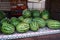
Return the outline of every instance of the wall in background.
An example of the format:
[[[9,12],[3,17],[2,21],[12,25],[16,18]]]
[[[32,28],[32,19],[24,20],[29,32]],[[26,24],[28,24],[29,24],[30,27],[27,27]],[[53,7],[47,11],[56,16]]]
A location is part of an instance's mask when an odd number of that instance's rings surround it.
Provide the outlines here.
[[[44,10],[45,8],[45,0],[41,0],[40,2],[35,2],[37,3],[33,2],[35,3],[30,2],[32,3],[28,2],[28,7],[29,9],[33,9]]]
[[[45,9],[45,0],[42,0],[40,2],[37,2],[36,3],[35,2],[33,3],[33,2],[28,2],[28,7],[29,9],[38,9],[38,10],[44,10]],[[4,9],[7,10],[10,9],[10,3],[9,2],[5,2],[3,3],[3,2],[0,2],[0,10],[4,10]],[[1,1],[1,0],[0,0]],[[3,0],[2,1],[3,1]],[[7,0],[6,0],[7,1]]]

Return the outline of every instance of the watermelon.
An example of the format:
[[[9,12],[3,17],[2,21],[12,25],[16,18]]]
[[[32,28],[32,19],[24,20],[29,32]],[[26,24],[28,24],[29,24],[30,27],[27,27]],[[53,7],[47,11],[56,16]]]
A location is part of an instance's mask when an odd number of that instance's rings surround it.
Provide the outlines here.
[[[9,23],[9,19],[7,18],[3,18],[1,21],[1,23],[5,22]]]
[[[18,24],[16,28],[17,32],[24,33],[22,32],[27,32],[29,29],[29,24],[25,23],[21,22],[23,23]]]
[[[47,26],[52,29],[59,29],[60,27],[60,22],[56,20],[48,20],[47,22]]]
[[[33,31],[38,31],[39,27],[39,26],[36,21],[32,21],[30,24],[30,29]]]
[[[40,17],[40,11],[38,10],[32,10],[33,17]]]
[[[25,17],[31,17],[31,12],[27,9],[23,10],[22,16],[23,15]]]
[[[42,28],[46,26],[46,23],[44,19],[40,18],[37,18],[37,17],[32,20],[35,21],[40,25],[38,26]]]
[[[47,10],[43,10],[41,13],[41,17],[46,20],[49,19],[49,12]]]
[[[12,25],[6,22],[3,22],[2,25],[1,29],[2,33],[6,34],[10,34],[14,33],[15,29],[16,28]]]
[[[21,21],[25,20],[24,19],[24,18],[25,17],[21,16],[17,18]]]
[[[31,23],[32,22],[32,18],[26,18],[22,21],[26,23]]]
[[[13,17],[10,19],[10,23],[16,27],[20,22],[18,19],[19,18]]]

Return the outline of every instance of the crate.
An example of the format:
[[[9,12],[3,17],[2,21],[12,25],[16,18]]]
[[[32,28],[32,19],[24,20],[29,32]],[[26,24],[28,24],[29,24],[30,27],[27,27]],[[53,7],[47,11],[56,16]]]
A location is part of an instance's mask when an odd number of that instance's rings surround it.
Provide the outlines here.
[[[34,10],[34,9],[42,11],[45,9],[45,0],[33,1],[31,1],[29,0],[28,4],[28,8]]]
[[[1,0],[0,0],[0,10],[7,11],[11,11],[12,6],[17,6],[18,3],[19,5],[19,0],[18,0],[16,1],[18,2],[13,2],[17,0]],[[21,0],[23,1],[20,0],[20,1],[26,5],[27,7],[27,0]]]
[[[29,9],[33,9],[44,10],[45,8],[45,0],[41,0],[38,2],[34,2],[28,1],[28,3],[25,3],[26,7],[27,5]],[[12,2],[9,0],[0,0],[0,10],[9,11],[11,11],[11,7],[14,5],[17,5],[13,3],[15,3],[16,2]],[[27,1],[26,0],[26,2],[27,2]],[[24,2],[23,1],[23,3],[24,3]]]
[[[0,0],[0,10],[4,10],[8,11],[6,10],[10,11],[11,5],[10,7],[10,2],[9,1],[5,2],[3,1],[2,3]]]

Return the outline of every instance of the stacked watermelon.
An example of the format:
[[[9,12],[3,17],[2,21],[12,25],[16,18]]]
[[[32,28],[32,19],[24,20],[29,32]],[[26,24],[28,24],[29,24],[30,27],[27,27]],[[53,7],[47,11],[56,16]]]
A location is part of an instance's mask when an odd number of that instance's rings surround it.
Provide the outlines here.
[[[16,30],[17,32],[22,33],[29,31],[30,30],[35,32],[35,31],[38,31],[40,28],[44,28],[45,26],[48,26],[48,28],[50,28],[50,29],[59,29],[60,28],[60,21],[54,20],[53,19],[49,19],[49,12],[47,10],[44,10],[41,12],[39,10],[28,10],[28,9],[26,9],[23,11],[22,16],[18,17],[17,19],[16,17],[12,17],[10,20],[9,18],[5,17],[5,15],[2,17],[2,14],[0,19],[1,19],[1,22],[0,22],[0,28],[3,34],[4,33],[4,34],[11,34],[14,33]],[[2,13],[1,11],[0,13]],[[5,17],[5,18],[4,17]]]

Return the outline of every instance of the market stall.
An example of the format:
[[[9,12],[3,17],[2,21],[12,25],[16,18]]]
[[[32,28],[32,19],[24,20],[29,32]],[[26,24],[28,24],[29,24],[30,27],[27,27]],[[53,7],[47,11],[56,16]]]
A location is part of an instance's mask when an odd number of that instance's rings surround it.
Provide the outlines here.
[[[60,33],[60,21],[59,20],[55,20],[57,19],[52,17],[50,13],[53,13],[54,8],[53,10],[48,8],[51,8],[49,7],[45,7],[48,5],[44,2],[46,2],[46,0],[36,0],[38,1],[31,0],[27,1],[29,0],[17,0],[19,1],[13,0],[4,0],[6,1],[0,0],[0,39],[5,39],[3,40],[8,39],[12,39],[25,38],[34,37],[38,37],[44,35],[48,35],[53,34]],[[51,5],[50,4],[50,6],[51,6]],[[58,19],[58,16],[57,18]]]

